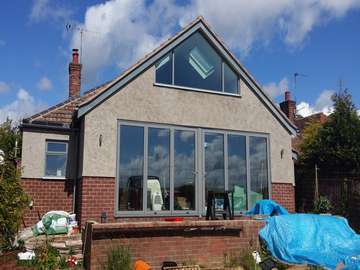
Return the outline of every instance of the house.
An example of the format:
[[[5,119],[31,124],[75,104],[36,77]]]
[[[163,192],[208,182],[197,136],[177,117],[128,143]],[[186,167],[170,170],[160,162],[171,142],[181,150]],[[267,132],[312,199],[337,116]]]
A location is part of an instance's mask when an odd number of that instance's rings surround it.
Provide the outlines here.
[[[294,167],[292,157],[291,139],[296,133],[296,126],[264,92],[254,78],[236,58],[200,16],[178,33],[113,80],[81,94],[81,67],[77,50],[73,50],[72,61],[69,65],[69,98],[63,102],[24,120],[21,127],[23,136],[22,157],[22,185],[33,201],[33,208],[26,213],[25,222],[29,225],[35,222],[39,216],[50,210],[74,211],[82,225],[87,220],[114,222],[128,220],[142,220],[167,216],[202,217],[206,212],[206,199],[209,191],[222,192],[226,190],[234,191],[236,215],[246,211],[259,199],[273,198],[291,211],[295,211],[294,192]]]

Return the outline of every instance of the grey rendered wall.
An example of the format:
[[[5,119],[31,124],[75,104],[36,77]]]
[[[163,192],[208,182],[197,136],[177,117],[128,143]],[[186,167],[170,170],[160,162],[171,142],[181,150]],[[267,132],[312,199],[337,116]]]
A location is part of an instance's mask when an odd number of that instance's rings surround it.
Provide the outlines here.
[[[228,96],[208,93],[160,87],[154,86],[155,75],[154,68],[150,68],[110,98],[90,112],[85,116],[83,160],[83,176],[94,176],[115,177],[116,171],[117,125],[117,119],[201,127],[265,133],[270,134],[270,149],[272,182],[289,183],[294,183],[294,173],[291,149],[291,136],[273,116],[270,112],[245,84],[241,81],[241,97]],[[99,138],[102,134],[102,147],[99,146]],[[282,159],[280,153],[283,148],[284,152]]]
[[[70,137],[71,136],[63,134],[47,133],[33,132],[27,131],[23,131],[22,144],[22,158],[21,162],[22,170],[21,178],[43,178],[45,170],[45,156],[46,140],[58,140],[69,141]],[[71,151],[69,148],[69,152]]]

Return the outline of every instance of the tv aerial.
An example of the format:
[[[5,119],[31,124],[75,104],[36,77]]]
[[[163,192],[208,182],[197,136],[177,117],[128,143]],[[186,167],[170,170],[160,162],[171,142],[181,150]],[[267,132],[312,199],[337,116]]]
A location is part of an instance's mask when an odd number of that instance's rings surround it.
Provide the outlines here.
[[[87,33],[96,34],[100,34],[100,33],[95,31],[89,30],[80,26],[79,26],[75,24],[70,23],[66,23],[65,27],[67,32],[72,31],[78,31],[80,34],[80,62],[81,64],[82,56],[83,38],[83,34]]]

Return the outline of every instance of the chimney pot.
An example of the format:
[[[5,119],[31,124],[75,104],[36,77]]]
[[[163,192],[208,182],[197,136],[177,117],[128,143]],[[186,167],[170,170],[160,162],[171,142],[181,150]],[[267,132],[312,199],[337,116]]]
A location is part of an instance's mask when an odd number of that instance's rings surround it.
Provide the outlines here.
[[[72,63],[74,64],[78,64],[79,62],[79,56],[78,49],[73,49],[72,52]]]

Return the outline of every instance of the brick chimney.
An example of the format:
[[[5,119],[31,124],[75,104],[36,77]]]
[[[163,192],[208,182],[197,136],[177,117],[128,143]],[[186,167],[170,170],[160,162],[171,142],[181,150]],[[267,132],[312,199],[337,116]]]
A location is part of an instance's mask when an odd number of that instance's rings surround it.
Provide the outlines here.
[[[295,118],[296,106],[296,102],[292,100],[291,99],[291,94],[289,90],[285,91],[285,100],[279,104],[281,109],[289,119],[290,121],[294,123]]]
[[[78,49],[73,49],[72,52],[72,61],[69,65],[69,98],[73,98],[78,97],[80,96],[81,82],[81,70],[82,66],[79,62],[79,56]]]

